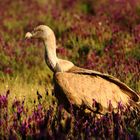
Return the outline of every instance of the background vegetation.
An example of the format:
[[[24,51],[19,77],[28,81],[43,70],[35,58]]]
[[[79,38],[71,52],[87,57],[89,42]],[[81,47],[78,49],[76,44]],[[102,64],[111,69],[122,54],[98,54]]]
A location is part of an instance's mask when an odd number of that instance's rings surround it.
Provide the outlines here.
[[[133,89],[140,92],[140,2],[137,0],[101,0],[99,1],[87,0],[25,0],[5,0],[0,3],[0,77],[0,97],[5,97],[6,93],[9,92],[8,99],[8,112],[12,112],[12,105],[15,100],[24,101],[24,105],[30,108],[29,113],[33,111],[35,106],[39,103],[37,91],[43,97],[43,105],[47,107],[55,99],[50,95],[52,94],[53,84],[52,77],[53,73],[49,69],[45,63],[44,58],[44,50],[43,45],[39,42],[26,41],[24,38],[26,32],[31,30],[39,24],[45,24],[51,27],[55,32],[57,40],[57,52],[59,57],[70,60],[71,61],[78,66],[99,71],[113,75],[128,85]],[[3,101],[1,101],[2,106]]]

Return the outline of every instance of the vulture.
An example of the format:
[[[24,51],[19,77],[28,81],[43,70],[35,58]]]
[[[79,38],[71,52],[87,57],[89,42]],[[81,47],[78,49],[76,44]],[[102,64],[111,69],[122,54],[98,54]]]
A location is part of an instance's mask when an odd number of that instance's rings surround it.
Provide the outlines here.
[[[65,109],[68,111],[71,105],[72,105],[79,109],[83,107],[90,112],[95,112],[99,113],[104,114],[108,112],[109,103],[111,102],[113,110],[114,109],[118,108],[118,103],[122,103],[125,107],[132,105],[137,105],[139,101],[140,98],[137,92],[136,92],[129,87],[118,79],[110,75],[91,70],[86,69],[75,66],[73,63],[67,60],[59,59],[56,54],[56,40],[55,35],[52,29],[49,27],[45,25],[39,25],[31,32],[27,32],[25,36],[25,38],[30,39],[28,38],[39,39],[43,42],[45,49],[45,60],[49,68],[53,71],[54,75],[55,88],[55,95],[58,100],[58,103],[63,104]]]

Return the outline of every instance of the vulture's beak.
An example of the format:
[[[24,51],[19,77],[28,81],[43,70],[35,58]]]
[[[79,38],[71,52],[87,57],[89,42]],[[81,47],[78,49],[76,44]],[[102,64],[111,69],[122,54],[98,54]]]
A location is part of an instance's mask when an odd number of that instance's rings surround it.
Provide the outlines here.
[[[29,39],[32,38],[33,34],[32,36],[32,33],[28,32],[25,34],[25,39]]]

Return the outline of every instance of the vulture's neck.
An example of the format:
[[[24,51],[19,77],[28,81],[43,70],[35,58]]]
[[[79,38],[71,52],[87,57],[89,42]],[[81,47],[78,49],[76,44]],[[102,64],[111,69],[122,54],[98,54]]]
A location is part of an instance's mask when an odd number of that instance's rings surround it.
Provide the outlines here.
[[[66,60],[64,60],[57,58],[56,51],[56,43],[55,36],[52,36],[46,40],[43,41],[45,48],[45,60],[50,69],[54,72],[63,72],[67,71],[73,67],[75,65],[71,62]]]
[[[56,46],[55,39],[51,38],[49,40],[45,40],[43,41],[45,48],[45,60],[47,64],[52,71],[55,71],[55,68],[58,61],[58,59],[56,55]]]

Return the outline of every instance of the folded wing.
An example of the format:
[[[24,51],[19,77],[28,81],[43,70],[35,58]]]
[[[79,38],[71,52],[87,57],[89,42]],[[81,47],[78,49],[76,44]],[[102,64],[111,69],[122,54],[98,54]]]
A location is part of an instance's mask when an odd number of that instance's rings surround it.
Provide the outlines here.
[[[69,102],[79,107],[82,105],[84,105],[89,109],[94,111],[93,106],[93,99],[98,103],[100,112],[103,112],[108,108],[110,100],[114,108],[117,108],[118,104],[120,101],[125,105],[129,105],[130,101],[138,102],[139,100],[137,93],[130,88],[125,84],[116,78],[107,74],[102,74],[102,73],[90,70],[84,69],[75,66],[67,72],[57,72],[55,75],[55,79],[57,83],[61,89],[63,93]]]

